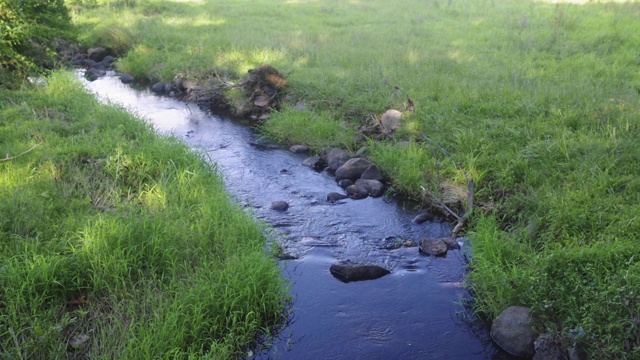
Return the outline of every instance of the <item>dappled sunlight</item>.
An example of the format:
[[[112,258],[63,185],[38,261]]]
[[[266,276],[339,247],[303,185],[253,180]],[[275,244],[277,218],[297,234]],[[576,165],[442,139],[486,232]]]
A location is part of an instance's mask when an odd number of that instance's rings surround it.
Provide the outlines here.
[[[632,3],[636,1],[637,0],[534,0],[537,2],[555,4],[573,4],[582,5],[586,4],[605,3]]]
[[[156,184],[156,185],[151,186],[146,190],[141,192],[139,198],[142,204],[149,208],[153,212],[160,212],[166,208],[167,201],[166,196],[166,192],[163,188]]]
[[[185,3],[203,4],[204,4],[205,1],[203,0],[169,0],[170,2]]]
[[[200,15],[196,17],[180,18],[173,17],[166,20],[165,19],[165,23],[169,25],[184,25],[196,27],[203,26],[219,25],[223,25],[227,23],[227,20],[223,18],[217,18],[205,13]]]
[[[405,58],[410,64],[415,65],[420,59],[418,52],[414,49],[412,49],[408,51],[405,57]]]
[[[262,49],[256,49],[252,51],[241,51],[236,49],[230,51],[219,53],[214,62],[214,65],[219,68],[223,68],[235,71],[238,74],[245,74],[248,70],[256,68],[264,64],[271,64],[281,61],[285,58],[286,54],[285,50]]]

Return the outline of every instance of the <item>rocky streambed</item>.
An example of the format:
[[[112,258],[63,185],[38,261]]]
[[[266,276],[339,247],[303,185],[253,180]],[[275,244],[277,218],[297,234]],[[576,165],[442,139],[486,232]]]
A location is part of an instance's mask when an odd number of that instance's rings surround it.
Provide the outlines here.
[[[462,237],[451,241],[452,224],[414,210],[411,205],[384,194],[384,180],[371,163],[344,158],[327,170],[337,150],[328,150],[324,157],[313,158],[299,148],[289,149],[260,139],[252,129],[233,120],[209,115],[193,105],[146,90],[135,90],[111,75],[84,84],[101,99],[122,105],[147,120],[160,132],[175,136],[216,164],[230,194],[251,214],[270,225],[268,235],[282,247],[281,265],[284,276],[289,279],[294,300],[287,325],[276,338],[269,340],[263,352],[249,352],[248,357],[263,359],[490,359],[510,357],[494,346],[487,327],[476,319],[464,305],[470,298],[462,285],[466,269],[467,243]],[[349,161],[358,169],[355,174],[339,169]]]

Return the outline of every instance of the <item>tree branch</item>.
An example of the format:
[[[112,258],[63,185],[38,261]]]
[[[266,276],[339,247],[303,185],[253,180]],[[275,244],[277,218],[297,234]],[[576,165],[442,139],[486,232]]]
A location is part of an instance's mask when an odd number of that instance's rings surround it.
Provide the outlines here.
[[[7,155],[4,159],[0,159],[0,162],[6,162],[17,158],[30,152],[36,148],[37,147],[41,145],[42,144],[36,144],[31,148],[23,152],[18,155],[11,157],[7,154]]]

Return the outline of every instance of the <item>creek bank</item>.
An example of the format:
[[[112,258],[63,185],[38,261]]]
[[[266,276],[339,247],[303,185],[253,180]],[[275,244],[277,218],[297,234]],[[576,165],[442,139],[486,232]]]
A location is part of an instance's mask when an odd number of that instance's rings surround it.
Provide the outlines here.
[[[327,201],[337,202],[348,198],[356,200],[371,197],[381,197],[388,186],[383,175],[376,165],[361,157],[352,158],[346,151],[336,148],[324,150],[321,155],[307,158],[302,163],[318,171],[326,170],[334,175],[336,180],[344,190],[346,194],[335,193],[327,195]],[[252,119],[265,120],[269,118],[269,110],[278,106],[284,99],[283,95],[286,88],[286,82],[278,84],[278,76],[268,68],[262,67],[254,72],[250,72],[248,79],[242,83],[246,85],[245,90],[253,87],[253,91],[241,90],[252,100],[243,102],[244,109],[243,113]],[[229,108],[229,103],[227,99],[223,99],[218,96],[210,96],[216,92],[206,88],[200,88],[192,82],[180,81],[180,86],[170,83],[157,83],[152,85],[151,90],[158,95],[165,95],[196,103],[200,106],[210,111],[216,108],[223,110]],[[431,256],[444,256],[450,248],[445,242],[446,250],[432,251],[423,251],[427,243],[438,243],[430,239],[422,239],[419,248],[422,253]],[[338,272],[333,264],[331,272],[338,280],[351,279],[359,279],[359,276],[343,276],[349,272],[342,268]],[[424,212],[414,218],[413,223],[419,224],[433,219],[433,215]],[[385,125],[379,125],[383,134],[387,136],[395,129],[392,121],[385,120]],[[307,145],[300,145],[290,150],[296,153],[304,153],[309,151]],[[103,66],[112,66],[113,60],[105,57],[99,63]],[[280,211],[286,211],[290,205],[283,201],[286,205],[280,204],[272,209]],[[118,74],[123,83],[129,83],[132,78],[123,74]],[[359,267],[366,275],[367,271],[362,270],[375,265],[354,265]],[[391,119],[399,120],[396,113],[390,113]],[[100,69],[94,69],[90,74],[100,74]],[[365,277],[359,280],[376,279],[384,275],[369,278]],[[295,259],[296,256],[287,254],[286,258]],[[381,272],[392,272],[381,267]],[[460,197],[456,197],[454,201],[459,201]],[[87,77],[90,81],[94,76]]]

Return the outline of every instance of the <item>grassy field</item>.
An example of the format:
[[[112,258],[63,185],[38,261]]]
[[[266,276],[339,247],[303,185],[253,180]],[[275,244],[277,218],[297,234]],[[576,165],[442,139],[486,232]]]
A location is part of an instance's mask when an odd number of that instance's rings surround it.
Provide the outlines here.
[[[246,354],[260,337],[282,322],[288,294],[277,264],[265,249],[264,229],[229,200],[215,168],[193,153],[177,140],[156,135],[150,127],[121,108],[100,105],[71,74],[58,73],[47,79],[47,84],[23,91],[0,91],[0,207],[0,359],[114,359],[191,358],[232,359]]]
[[[478,310],[493,317],[510,304],[532,306],[538,329],[559,333],[569,346],[580,343],[596,358],[640,358],[640,145],[640,3],[604,1],[462,0],[353,1],[273,0],[242,1],[154,0],[69,0],[76,23],[84,29],[83,41],[88,45],[108,45],[126,55],[119,62],[119,68],[149,81],[170,80],[176,75],[205,80],[212,68],[236,81],[249,70],[267,62],[288,76],[290,97],[305,102],[305,111],[286,106],[263,126],[266,133],[283,142],[311,144],[316,151],[330,144],[356,151],[352,138],[355,129],[390,108],[401,109],[408,96],[415,102],[416,113],[407,117],[394,140],[368,143],[370,157],[393,178],[394,187],[420,198],[427,192],[441,197],[443,187],[465,189],[471,180],[475,185],[475,208],[467,228],[474,249],[469,284],[476,297]],[[406,139],[410,146],[393,146]]]

